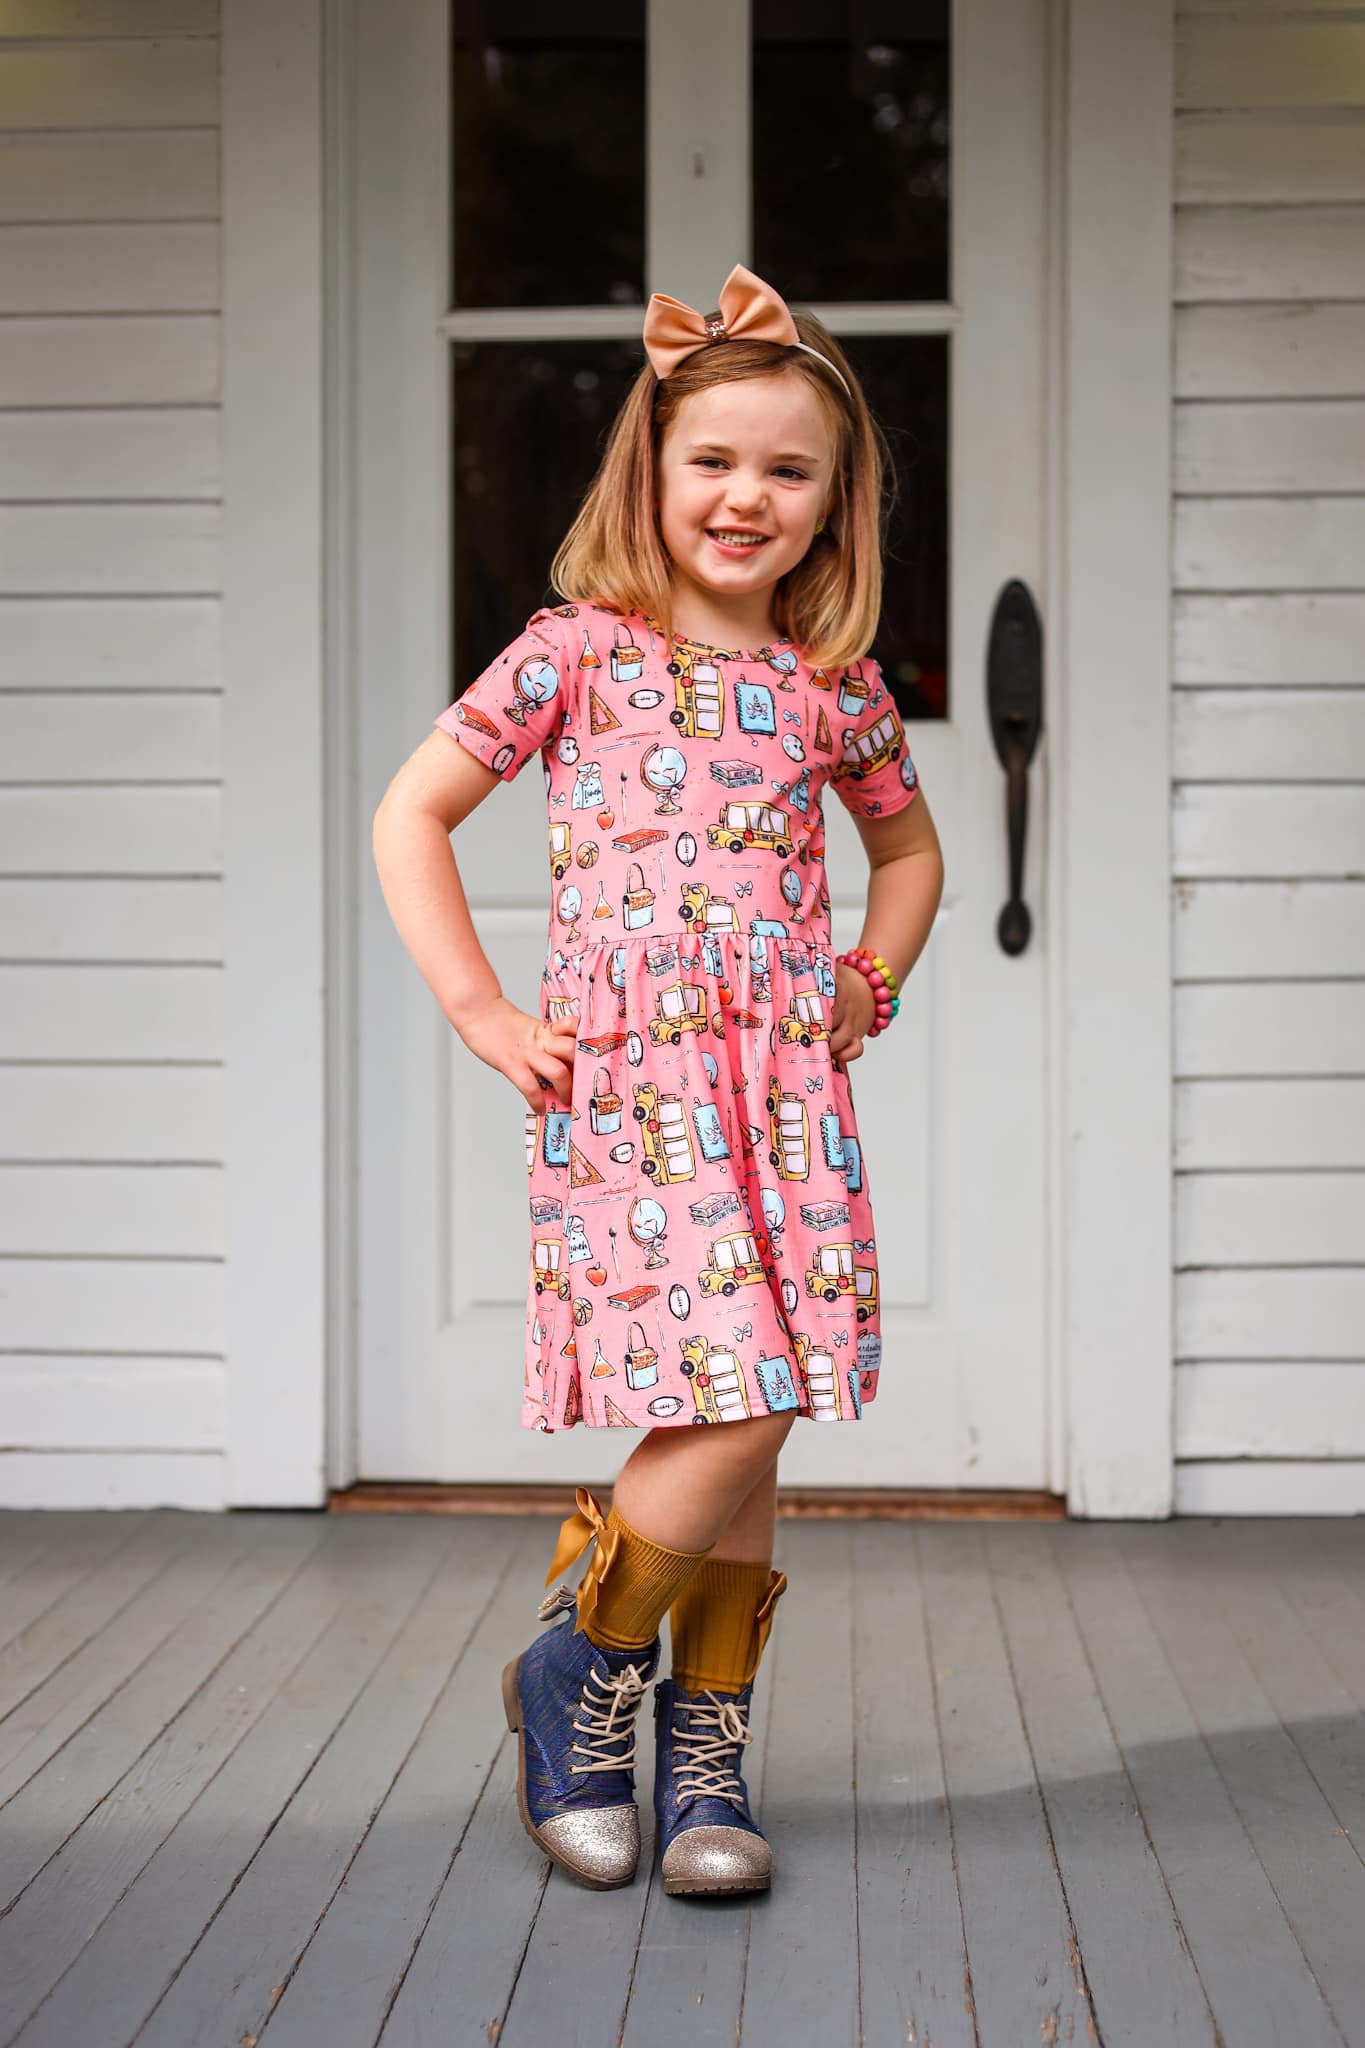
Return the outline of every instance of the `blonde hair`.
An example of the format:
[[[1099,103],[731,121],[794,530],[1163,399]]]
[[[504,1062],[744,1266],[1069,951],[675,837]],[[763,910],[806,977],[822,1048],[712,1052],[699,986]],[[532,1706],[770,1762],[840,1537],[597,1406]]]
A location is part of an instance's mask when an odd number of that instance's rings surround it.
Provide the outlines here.
[[[612,611],[642,613],[672,633],[670,567],[658,515],[658,457],[661,441],[687,398],[712,386],[761,377],[800,376],[813,387],[830,425],[834,449],[833,477],[825,514],[827,524],[802,559],[776,583],[773,602],[775,626],[813,666],[840,666],[855,661],[869,650],[880,617],[885,519],[884,486],[891,473],[887,445],[846,356],[821,322],[808,313],[793,313],[799,338],[830,357],[848,381],[850,395],[805,350],[768,340],[720,339],[695,349],[662,381],[646,362],[615,418],[599,469],[551,565],[551,585],[564,599],[600,603]]]

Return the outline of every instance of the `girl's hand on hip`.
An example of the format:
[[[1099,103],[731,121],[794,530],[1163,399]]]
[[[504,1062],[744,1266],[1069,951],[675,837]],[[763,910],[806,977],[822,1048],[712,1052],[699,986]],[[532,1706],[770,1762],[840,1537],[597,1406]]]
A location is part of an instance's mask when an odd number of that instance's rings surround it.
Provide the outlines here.
[[[460,1019],[457,1029],[471,1051],[511,1081],[536,1115],[546,1112],[548,1095],[567,1106],[571,1101],[573,1062],[576,1049],[576,1031],[572,1024],[556,1024],[522,1010],[500,995]]]
[[[844,1062],[861,1056],[864,1050],[863,1037],[876,1020],[876,1005],[871,985],[861,972],[845,964],[835,964],[836,987],[831,1018],[830,1050],[832,1058]]]

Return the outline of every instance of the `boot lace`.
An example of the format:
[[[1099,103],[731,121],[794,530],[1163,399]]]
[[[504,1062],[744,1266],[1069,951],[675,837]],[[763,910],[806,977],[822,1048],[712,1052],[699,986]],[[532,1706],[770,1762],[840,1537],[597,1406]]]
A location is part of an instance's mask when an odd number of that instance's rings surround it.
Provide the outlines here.
[[[742,1707],[734,1700],[719,1698],[711,1691],[696,1700],[675,1703],[674,1745],[677,1753],[671,1769],[678,1780],[677,1801],[680,1810],[699,1797],[716,1797],[742,1810],[746,1795],[737,1764],[744,1747],[753,1739]]]
[[[635,1715],[646,1688],[646,1678],[633,1662],[620,1671],[601,1679],[595,1669],[588,1672],[583,1685],[574,1729],[589,1739],[572,1745],[572,1753],[590,1760],[568,1766],[571,1774],[632,1769],[635,1764]]]

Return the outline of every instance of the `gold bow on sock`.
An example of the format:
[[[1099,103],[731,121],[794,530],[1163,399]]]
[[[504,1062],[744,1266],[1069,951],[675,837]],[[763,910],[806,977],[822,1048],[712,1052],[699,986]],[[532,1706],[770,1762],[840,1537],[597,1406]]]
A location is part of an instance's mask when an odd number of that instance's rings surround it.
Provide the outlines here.
[[[563,1520],[556,1549],[545,1581],[546,1585],[566,1571],[595,1538],[594,1551],[577,1591],[575,1632],[582,1630],[585,1621],[595,1613],[599,1583],[620,1545],[620,1530],[609,1528],[597,1501],[584,1486],[575,1491],[576,1512]],[[568,1605],[573,1597],[567,1587],[542,1604],[542,1619],[546,1610]]]

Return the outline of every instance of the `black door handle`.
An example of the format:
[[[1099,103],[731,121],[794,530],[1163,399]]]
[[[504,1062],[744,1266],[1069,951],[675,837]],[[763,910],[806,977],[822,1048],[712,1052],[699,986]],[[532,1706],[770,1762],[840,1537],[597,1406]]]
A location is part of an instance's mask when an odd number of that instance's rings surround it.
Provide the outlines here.
[[[986,693],[992,736],[997,755],[1006,771],[1009,895],[996,924],[1000,946],[1010,956],[1020,955],[1028,945],[1033,923],[1022,896],[1028,805],[1028,770],[1042,726],[1043,646],[1041,621],[1027,585],[1014,578],[1002,588],[994,610],[987,647]]]

